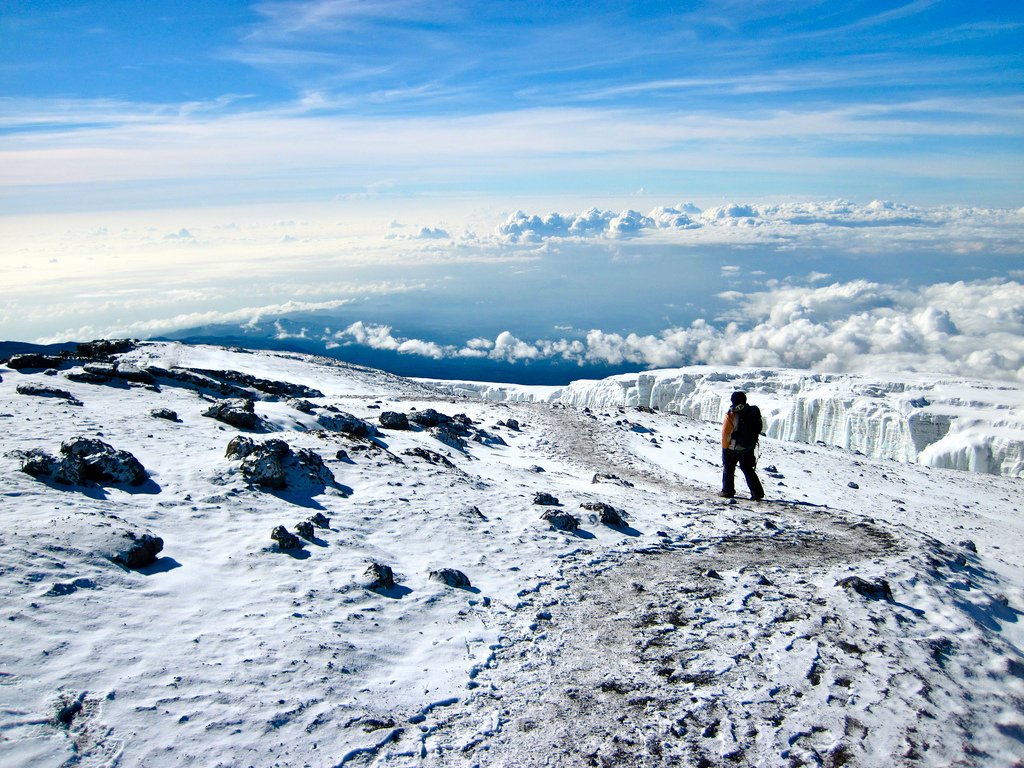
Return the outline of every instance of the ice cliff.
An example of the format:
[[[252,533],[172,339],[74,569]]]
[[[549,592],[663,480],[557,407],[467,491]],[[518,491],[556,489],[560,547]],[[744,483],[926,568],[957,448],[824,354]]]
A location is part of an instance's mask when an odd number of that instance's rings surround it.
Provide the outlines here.
[[[749,400],[762,408],[765,435],[782,440],[833,445],[874,457],[970,471],[1024,478],[1024,389],[1020,385],[911,374],[887,377],[856,374],[817,374],[792,370],[689,367],[615,376],[600,380],[577,380],[564,387],[533,387],[472,382],[430,382],[451,394],[490,401],[523,402],[545,401],[595,409],[619,406],[643,406],[707,421],[721,421],[728,406],[732,390],[746,390]]]

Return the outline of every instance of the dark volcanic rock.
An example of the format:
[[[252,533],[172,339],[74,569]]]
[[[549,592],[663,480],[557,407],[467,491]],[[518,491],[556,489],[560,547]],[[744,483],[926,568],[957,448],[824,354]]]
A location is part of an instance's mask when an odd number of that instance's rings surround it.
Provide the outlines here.
[[[432,464],[442,466],[453,469],[457,467],[446,457],[436,452],[420,447],[416,447],[403,451],[403,455],[420,458]]]
[[[303,538],[311,541],[315,539],[315,532],[313,523],[307,519],[306,521],[302,521],[296,524],[295,529],[297,534]]]
[[[230,440],[227,447],[225,455],[227,459],[241,460],[252,453],[256,448],[257,444],[249,437],[242,435],[238,435]]]
[[[63,360],[60,356],[54,356],[35,353],[24,353],[11,356],[6,363],[8,367],[17,370],[54,368],[60,366]]]
[[[293,450],[287,442],[275,438],[258,444],[245,436],[237,436],[229,442],[226,453],[227,458],[241,461],[241,473],[248,484],[278,490],[289,488],[317,491],[336,484],[333,474],[324,464],[322,457],[310,449]]]
[[[19,383],[16,388],[18,394],[41,397],[55,398],[65,400],[71,405],[81,406],[82,402],[69,392],[58,388],[30,383]]]
[[[386,565],[377,563],[371,563],[364,573],[364,585],[369,589],[389,589],[395,586],[394,574],[392,568]]]
[[[558,498],[547,492],[536,492],[533,499],[533,504],[548,506],[558,505],[560,503]]]
[[[66,457],[80,461],[84,467],[84,475],[86,479],[100,484],[112,483],[116,484],[127,483],[140,486],[148,480],[148,474],[139,460],[128,451],[116,449],[110,445],[97,439],[79,437],[61,443],[61,453]]]
[[[256,377],[239,371],[195,368],[181,369],[224,383],[257,391],[275,398],[318,398],[323,397],[323,393],[316,389],[302,385]]]
[[[411,428],[408,418],[405,413],[390,411],[385,411],[379,415],[378,420],[381,426],[387,429],[398,430],[408,430]]]
[[[162,551],[164,542],[161,538],[147,533],[140,536],[127,531],[123,548],[114,554],[111,559],[129,569],[136,569],[145,567],[155,562],[158,553]]]
[[[234,398],[229,400],[219,401],[202,413],[203,416],[212,418],[236,427],[242,429],[254,430],[260,427],[260,419],[255,413],[253,400],[243,398]]]
[[[308,519],[310,522],[317,527],[325,529],[329,527],[331,521],[326,516],[319,512],[318,512]]]
[[[455,429],[452,424],[443,424],[430,429],[430,435],[446,445],[460,451],[464,451],[467,445],[459,430]]]
[[[450,587],[459,588],[467,588],[472,586],[468,577],[462,572],[458,570],[449,568],[443,568],[438,570],[430,571],[428,577],[429,579],[440,582]]]
[[[276,542],[279,549],[284,550],[294,550],[303,548],[302,541],[296,536],[287,530],[285,526],[280,525],[275,527],[271,533],[271,538]]]
[[[520,431],[520,425],[518,421],[513,418],[505,420],[505,427],[513,431]]]
[[[76,349],[75,356],[80,358],[95,359],[102,359],[118,354],[122,354],[134,350],[138,345],[137,341],[132,339],[119,339],[105,340],[101,339],[78,344]]]
[[[614,527],[621,527],[626,525],[622,512],[611,505],[603,502],[586,502],[581,504],[582,508],[598,513],[598,519],[600,523]]]
[[[856,592],[861,595],[870,599],[874,599],[885,600],[891,602],[894,600],[890,585],[884,579],[876,579],[873,583],[857,576],[850,576],[836,582],[836,585]]]
[[[429,408],[412,413],[408,418],[413,422],[425,428],[431,428],[439,425],[448,423],[452,421],[451,417]]]
[[[327,430],[344,433],[356,437],[370,438],[378,433],[376,427],[353,415],[340,410],[332,406],[327,408],[329,412],[318,415],[317,422]]]
[[[625,487],[633,487],[633,483],[623,479],[614,474],[604,473],[596,473],[592,479],[592,483],[595,484],[606,482],[616,484]]]
[[[540,519],[546,520],[554,529],[572,532],[578,530],[580,523],[580,519],[565,511],[556,509],[545,510]]]
[[[150,416],[154,418],[158,418],[174,422],[178,422],[179,418],[177,414],[174,410],[163,408],[158,408],[150,411]]]

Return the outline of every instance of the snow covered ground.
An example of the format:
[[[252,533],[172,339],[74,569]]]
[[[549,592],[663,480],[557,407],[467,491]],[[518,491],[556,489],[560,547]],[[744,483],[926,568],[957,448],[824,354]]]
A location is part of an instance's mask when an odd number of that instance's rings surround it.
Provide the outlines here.
[[[834,446],[765,438],[759,461],[769,501],[720,500],[718,425],[686,414],[619,406],[458,398],[422,382],[297,355],[146,342],[116,358],[122,372],[156,371],[156,384],[127,381],[101,362],[65,361],[57,371],[0,368],[0,515],[0,764],[7,766],[283,766],[1024,765],[1024,540],[1020,478],[951,470],[855,454]],[[62,440],[93,437],[136,456],[150,476],[143,484],[66,485],[21,471],[31,450],[58,455]],[[319,456],[332,477],[287,466],[285,488],[259,486],[226,449],[240,434],[257,444],[278,438],[311,467]],[[164,545],[155,564],[132,569],[110,561],[112,541],[126,542],[125,532],[160,536]],[[247,431],[202,414],[235,387],[250,389],[259,421]],[[378,423],[383,412],[423,413],[466,414],[456,429],[384,429]],[[320,513],[330,519],[300,550],[281,550],[269,534]],[[364,571],[372,562],[393,567],[396,585],[369,589]],[[604,503],[627,513],[626,525],[605,525],[584,504]],[[540,516],[553,508],[581,519],[578,531],[557,530]],[[472,586],[451,588],[429,576],[444,567],[464,572]],[[890,596],[869,597],[836,582],[860,577]],[[344,412],[379,427],[377,437],[355,436]],[[320,394],[291,399],[281,382],[315,388]],[[557,497],[557,506],[534,504],[539,492]]]

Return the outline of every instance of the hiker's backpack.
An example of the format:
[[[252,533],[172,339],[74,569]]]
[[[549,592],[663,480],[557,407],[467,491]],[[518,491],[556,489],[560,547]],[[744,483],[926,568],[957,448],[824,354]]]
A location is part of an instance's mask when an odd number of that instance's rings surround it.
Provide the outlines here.
[[[762,420],[758,406],[746,404],[743,408],[734,409],[734,424],[730,439],[733,450],[742,451],[753,450],[757,445],[759,436],[762,429]]]

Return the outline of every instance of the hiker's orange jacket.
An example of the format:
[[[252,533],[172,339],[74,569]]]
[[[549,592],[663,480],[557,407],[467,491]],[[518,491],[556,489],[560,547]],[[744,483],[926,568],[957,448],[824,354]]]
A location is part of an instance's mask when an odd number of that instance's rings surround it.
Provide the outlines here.
[[[723,450],[730,448],[731,436],[734,426],[734,422],[735,416],[733,410],[730,408],[725,417],[722,428],[722,434],[721,441]]]

